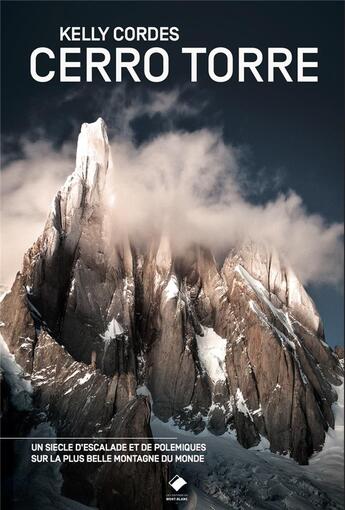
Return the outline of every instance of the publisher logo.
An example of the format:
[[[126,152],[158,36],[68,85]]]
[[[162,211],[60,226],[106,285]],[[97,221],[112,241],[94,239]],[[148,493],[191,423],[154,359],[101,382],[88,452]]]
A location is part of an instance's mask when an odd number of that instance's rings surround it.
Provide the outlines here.
[[[169,485],[177,492],[184,486],[188,483],[183,479],[183,478],[178,475],[176,475],[169,481]]]

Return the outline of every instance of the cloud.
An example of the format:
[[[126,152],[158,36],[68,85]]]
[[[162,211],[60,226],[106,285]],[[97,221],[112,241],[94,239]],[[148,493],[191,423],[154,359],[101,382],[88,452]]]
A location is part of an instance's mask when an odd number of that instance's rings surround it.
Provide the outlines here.
[[[96,108],[100,115],[106,122],[111,135],[123,139],[134,139],[134,123],[144,117],[150,119],[159,118],[159,128],[161,132],[164,131],[173,130],[177,120],[180,118],[186,118],[198,115],[203,111],[207,104],[206,100],[196,101],[188,85],[182,88],[175,88],[168,91],[154,91],[147,89],[141,88],[139,93],[132,89],[129,91],[125,84],[121,84],[116,87],[111,89],[100,89],[98,94],[95,98]]]
[[[131,142],[112,141],[115,170],[108,193],[114,193],[116,207],[112,209],[114,218],[121,217],[133,238],[138,239],[163,231],[170,235],[176,247],[183,250],[191,243],[200,243],[211,248],[217,253],[222,253],[249,238],[273,246],[287,259],[304,283],[316,282],[337,284],[342,278],[343,244],[343,224],[327,225],[321,216],[308,214],[300,197],[292,191],[287,194],[280,194],[275,200],[259,205],[250,203],[247,198],[247,185],[244,190],[241,184],[241,171],[239,150],[225,143],[220,132],[204,129],[193,133],[175,132],[162,135],[143,145],[137,146]]]
[[[55,150],[50,142],[42,140],[34,142],[30,142],[23,140],[21,144],[23,157],[6,165],[1,173],[2,186],[1,187],[2,203],[1,226],[2,238],[0,282],[6,286],[10,286],[16,273],[21,267],[22,259],[25,252],[41,233],[50,208],[50,204],[56,192],[61,186],[68,175],[73,171],[75,147],[71,144],[64,145],[59,151]]]
[[[191,243],[199,243],[213,248],[215,252],[222,253],[248,238],[274,246],[289,262],[304,283],[329,283],[337,285],[342,278],[343,256],[343,224],[328,225],[321,216],[308,214],[301,198],[293,190],[266,203],[251,202],[248,197],[256,194],[258,183],[254,180],[252,186],[243,178],[241,149],[225,142],[221,130],[206,128],[191,132],[177,130],[172,125],[144,143],[137,144],[133,135],[133,122],[142,115],[174,118],[181,115],[194,115],[193,107],[182,101],[180,92],[176,90],[168,93],[149,94],[143,103],[137,96],[128,103],[122,91],[114,95],[119,104],[111,140],[114,164],[114,171],[109,177],[107,188],[108,198],[115,198],[115,205],[107,209],[111,222],[128,230],[133,238],[142,242],[162,231],[170,235],[177,249],[183,250]],[[75,144],[66,144],[58,152],[48,140],[23,144],[23,158],[8,164],[3,171],[3,257],[1,282],[9,285],[21,263],[23,253],[37,237],[42,230],[53,196],[73,169]],[[114,111],[115,103],[108,106]]]

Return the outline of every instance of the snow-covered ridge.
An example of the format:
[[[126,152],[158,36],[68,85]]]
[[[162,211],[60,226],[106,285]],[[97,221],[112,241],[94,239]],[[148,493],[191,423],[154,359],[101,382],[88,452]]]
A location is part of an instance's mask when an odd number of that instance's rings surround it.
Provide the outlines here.
[[[292,311],[295,317],[299,318],[303,318],[304,326],[307,326],[314,334],[323,330],[322,322],[313,301],[306,291],[293,270],[289,265],[274,248],[263,243],[256,243],[249,241],[243,245],[236,258],[238,263],[256,280],[261,283],[266,290],[273,293],[278,299]]]
[[[236,271],[249,286],[253,290],[256,295],[270,310],[273,314],[280,322],[284,327],[289,334],[294,335],[294,331],[289,317],[288,313],[283,311],[275,306],[273,304],[270,299],[269,294],[267,290],[261,282],[257,280],[248,273],[245,268],[238,264],[235,269]]]
[[[241,276],[246,283],[251,288],[262,303],[267,306],[274,316],[280,323],[285,331],[285,333],[272,324],[267,317],[259,308],[254,301],[249,301],[249,306],[266,326],[276,333],[284,349],[288,346],[292,350],[294,358],[298,367],[301,378],[304,384],[308,384],[308,380],[302,368],[300,361],[296,352],[296,346],[300,346],[300,342],[294,331],[290,317],[288,312],[286,312],[274,306],[270,299],[268,291],[263,285],[263,284],[254,278],[239,264],[235,269],[237,273]],[[290,335],[290,339],[286,335]]]
[[[276,327],[270,322],[265,314],[264,314],[253,300],[249,300],[249,305],[251,309],[260,319],[266,326],[274,331],[278,336],[284,349],[287,345],[288,346],[293,350],[295,350],[295,344],[280,330]]]

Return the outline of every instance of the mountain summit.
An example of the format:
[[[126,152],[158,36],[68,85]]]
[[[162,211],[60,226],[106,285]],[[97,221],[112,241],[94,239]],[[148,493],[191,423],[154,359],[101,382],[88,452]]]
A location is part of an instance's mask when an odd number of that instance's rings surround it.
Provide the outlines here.
[[[17,275],[11,291],[1,302],[1,333],[17,361],[31,377],[37,406],[48,409],[48,416],[59,434],[85,436],[96,434],[113,437],[122,418],[122,434],[130,436],[150,436],[150,400],[139,395],[144,390],[151,395],[153,413],[164,422],[171,419],[180,427],[198,433],[206,428],[216,436],[234,429],[239,442],[247,448],[258,444],[263,437],[268,439],[272,451],[290,455],[300,463],[306,463],[312,453],[322,448],[327,429],[334,426],[332,403],[338,398],[332,385],[338,385],[343,372],[337,356],[325,341],[322,322],[313,302],[292,270],[274,249],[248,241],[230,251],[221,265],[213,252],[202,246],[192,245],[183,253],[176,253],[167,233],[151,238],[144,247],[124,232],[114,241],[109,233],[109,216],[107,204],[107,179],[114,170],[104,121],[98,119],[94,124],[83,124],[79,137],[75,170],[55,197],[43,233],[25,255],[22,269]],[[113,497],[110,489],[114,474],[108,467],[101,473],[105,497]],[[160,485],[162,476],[158,468],[146,466],[141,469],[153,470],[151,479]],[[159,503],[151,500],[152,508],[160,508]]]

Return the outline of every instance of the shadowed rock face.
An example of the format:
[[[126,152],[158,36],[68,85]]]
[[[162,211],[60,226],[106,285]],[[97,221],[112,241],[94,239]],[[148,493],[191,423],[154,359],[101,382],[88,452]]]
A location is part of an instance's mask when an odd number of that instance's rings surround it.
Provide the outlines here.
[[[235,429],[239,442],[247,448],[259,443],[261,435],[268,439],[273,452],[290,453],[299,463],[306,463],[311,454],[322,447],[328,427],[335,425],[331,405],[337,397],[332,385],[340,384],[342,369],[338,358],[325,342],[321,320],[312,301],[293,272],[273,250],[248,242],[230,252],[220,268],[212,252],[200,246],[193,246],[182,256],[175,253],[166,234],[142,247],[122,233],[121,241],[111,242],[105,204],[108,178],[113,169],[104,122],[99,120],[93,124],[83,124],[78,144],[76,169],[56,196],[43,233],[25,256],[22,270],[17,276],[11,291],[1,303],[1,332],[18,362],[32,377],[38,405],[47,406],[60,434],[85,436],[95,433],[102,435],[114,425],[124,411],[128,415],[123,435],[133,421],[139,425],[132,435],[150,436],[148,408],[136,395],[136,388],[145,384],[151,392],[154,413],[164,421],[172,417],[181,427],[199,432],[206,427],[214,434],[221,434],[229,428]],[[102,469],[97,484],[103,487],[101,508],[109,508],[121,501],[111,490],[124,475],[111,467]],[[153,480],[160,486],[162,478],[161,468],[155,466],[142,473],[141,480]],[[160,508],[160,501],[150,501],[150,508]],[[122,218],[113,218],[119,225]]]
[[[339,359],[340,360],[344,360],[344,346],[339,346],[338,344],[335,348],[335,352]]]

